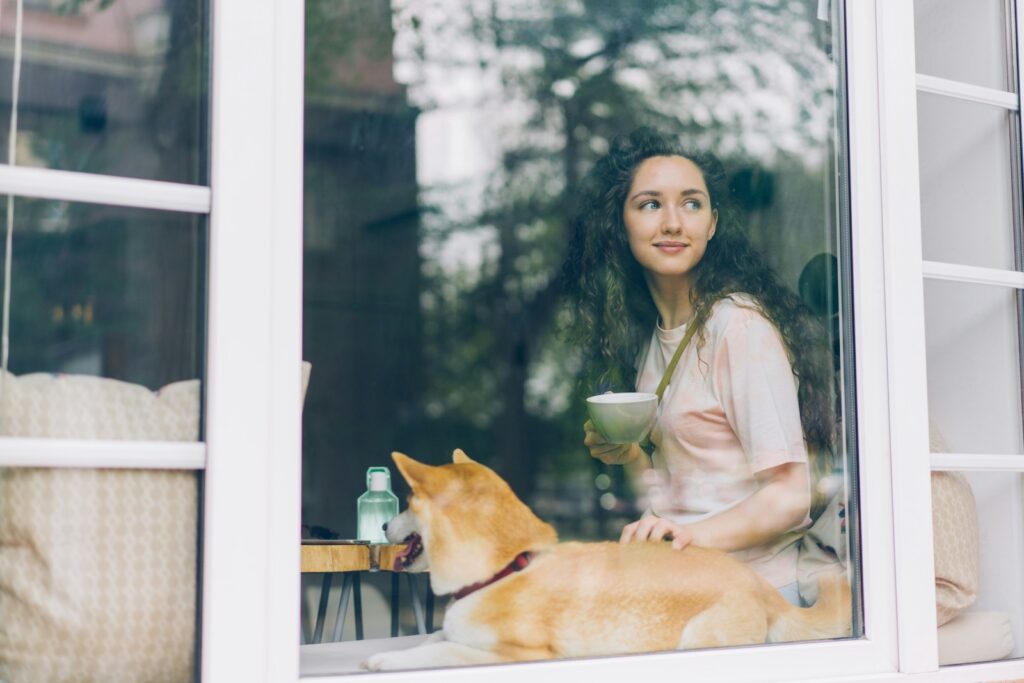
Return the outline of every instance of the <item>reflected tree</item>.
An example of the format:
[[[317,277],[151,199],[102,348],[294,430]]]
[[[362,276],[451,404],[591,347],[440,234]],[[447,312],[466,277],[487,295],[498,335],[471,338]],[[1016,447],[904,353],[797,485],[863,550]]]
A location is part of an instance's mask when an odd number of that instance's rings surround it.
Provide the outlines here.
[[[812,193],[815,178],[827,173],[833,118],[835,72],[830,53],[829,24],[816,18],[817,2],[652,0],[624,3],[595,0],[556,3],[479,1],[405,0],[395,6],[395,74],[407,85],[411,102],[421,110],[419,154],[422,187],[427,386],[426,419],[442,424],[473,426],[483,450],[479,457],[494,464],[520,494],[530,499],[542,468],[561,473],[577,471],[589,460],[580,453],[581,393],[597,388],[574,388],[574,353],[559,340],[559,268],[581,176],[614,136],[645,124],[680,133],[691,147],[714,151],[733,169],[748,200],[766,192],[764,179],[773,168],[793,168],[808,177]],[[455,125],[468,140],[454,157],[443,141]],[[430,155],[466,169],[461,174],[441,167],[432,177]]]

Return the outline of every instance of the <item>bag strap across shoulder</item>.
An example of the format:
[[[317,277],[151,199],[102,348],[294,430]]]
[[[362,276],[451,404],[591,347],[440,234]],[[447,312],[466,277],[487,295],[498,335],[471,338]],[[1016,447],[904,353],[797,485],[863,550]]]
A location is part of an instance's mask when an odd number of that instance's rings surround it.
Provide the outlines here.
[[[655,392],[658,398],[658,402],[660,406],[663,395],[669,384],[672,376],[685,349],[688,345],[696,331],[697,327],[691,319],[688,328],[672,357],[665,370],[662,378]],[[640,445],[641,449],[646,453],[649,458],[653,461],[653,457],[654,445],[651,440],[651,436],[649,434]]]
[[[672,358],[666,368],[662,378],[655,392],[658,397],[659,404],[682,355],[683,352],[688,345],[696,331],[697,327],[691,319],[686,332],[683,338],[680,342]]]

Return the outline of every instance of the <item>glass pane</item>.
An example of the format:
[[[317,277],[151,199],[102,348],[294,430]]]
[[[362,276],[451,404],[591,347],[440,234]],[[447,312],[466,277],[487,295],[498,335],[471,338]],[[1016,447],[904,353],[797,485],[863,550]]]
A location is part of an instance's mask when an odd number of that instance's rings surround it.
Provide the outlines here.
[[[25,2],[21,75],[18,103],[17,164],[188,183],[205,184],[207,175],[208,45],[208,2],[204,0],[32,0]],[[0,160],[6,164],[12,99],[12,85],[16,0],[1,0],[0,5],[0,129]]]
[[[204,352],[206,217],[193,215],[75,203],[16,199],[14,212],[9,371],[18,377],[3,386],[3,399],[9,410],[19,410],[26,422],[9,422],[1,427],[5,435],[116,438],[123,426],[113,424],[109,415],[76,406],[109,399],[134,405],[138,410],[118,412],[114,417],[130,422],[136,438],[147,439],[147,420],[158,421],[168,432],[162,440],[195,440],[199,438],[200,390]],[[43,421],[32,420],[34,410],[53,414]],[[62,411],[77,412],[77,418],[56,416]]]
[[[1012,472],[934,472],[932,476],[932,487],[937,604],[939,661],[943,666],[1024,656],[1024,596],[1019,579],[1024,560],[1024,534],[1020,522],[1024,515],[1021,474]]]
[[[915,47],[918,73],[954,80],[1004,91],[1016,91],[1014,69],[1008,67],[1013,55],[1008,53],[1006,0],[915,0]]]
[[[831,550],[810,561],[842,571],[847,554],[846,515],[855,505],[855,441],[851,432],[830,442],[836,421],[854,425],[852,401],[835,398],[852,385],[851,343],[839,343],[848,310],[845,196],[837,179],[845,168],[840,72],[839,26],[812,0],[779,4],[687,1],[551,3],[540,0],[487,6],[422,0],[396,4],[313,0],[306,5],[304,357],[314,366],[304,413],[303,520],[308,538],[356,541],[359,498],[367,493],[367,468],[385,465],[400,502],[410,488],[390,456],[399,450],[431,466],[451,462],[456,447],[488,466],[564,540],[615,540],[652,505],[673,518],[681,535],[698,514],[716,515],[759,491],[755,470],[797,471],[796,498],[805,501],[810,487],[802,432],[823,449],[816,449],[813,518]],[[594,297],[566,285],[568,273],[599,273],[614,266],[590,261],[626,239],[627,179],[609,202],[594,169],[624,144],[666,144],[642,159],[667,160],[673,174],[692,167],[720,207],[708,253],[744,256],[724,292],[709,284],[703,300],[709,317],[712,303],[748,286],[754,299],[720,300],[714,315],[754,316],[764,338],[738,332],[740,344],[774,343],[776,379],[786,387],[787,415],[765,402],[750,401],[795,437],[756,463],[766,431],[754,429],[746,451],[738,436],[745,419],[714,403],[693,414],[721,426],[722,451],[676,439],[666,421],[654,430],[654,463],[632,448],[628,467],[603,462],[583,444],[587,397],[607,389],[654,391],[635,363],[654,338],[659,312],[641,271],[658,268],[620,247],[631,280],[594,284]],[[736,555],[796,600],[815,600],[816,575],[795,568],[812,536],[786,532],[806,521],[800,508],[795,519],[775,527]],[[332,564],[313,559],[352,560],[353,571],[371,566],[368,549],[307,543],[306,637],[315,640],[321,576]],[[389,631],[390,615],[363,603],[372,648],[401,648],[385,636],[428,630],[427,604],[411,605],[405,578],[397,631]],[[579,317],[625,286],[640,305],[595,317],[593,329],[621,354],[616,361],[587,355],[601,340],[586,335]],[[429,577],[438,595],[484,580],[484,553],[469,553],[457,562],[482,575],[449,578],[435,566]],[[713,357],[710,337],[687,349],[680,381],[703,386],[702,363]],[[356,637],[351,622],[335,631],[336,592],[319,630],[324,639]],[[582,247],[572,225],[617,226],[607,240]],[[785,344],[800,348],[801,386],[820,390],[799,398]],[[387,597],[394,563],[380,559],[381,574],[363,577]],[[398,521],[388,526],[392,548],[413,537]],[[750,308],[762,297],[784,331]],[[603,206],[605,223],[579,213],[579,207]],[[669,278],[672,289],[688,281],[687,269]],[[559,652],[561,657],[612,653],[596,650]],[[304,655],[304,672],[331,673],[318,668]],[[618,371],[614,385],[596,376],[606,371]],[[643,125],[661,130],[641,143]],[[666,246],[670,259],[690,245]],[[701,209],[710,234],[710,200]],[[704,153],[721,158],[720,173]],[[845,633],[851,610],[838,618]],[[619,652],[645,649],[625,642]]]
[[[0,679],[7,681],[112,680],[129,681],[192,681],[195,664],[198,524],[197,476],[194,472],[58,469],[0,469],[0,636]],[[108,415],[117,407],[110,401],[105,407]]]
[[[925,280],[925,299],[929,409],[931,420],[945,438],[951,453],[1015,454],[1024,452],[1022,441],[1020,354],[1018,330],[1018,294],[1013,289]]]
[[[1004,269],[1015,269],[1014,225],[1013,162],[1011,127],[1016,125],[1016,116],[1004,109],[927,94],[918,94],[919,152],[923,257],[928,260]]]

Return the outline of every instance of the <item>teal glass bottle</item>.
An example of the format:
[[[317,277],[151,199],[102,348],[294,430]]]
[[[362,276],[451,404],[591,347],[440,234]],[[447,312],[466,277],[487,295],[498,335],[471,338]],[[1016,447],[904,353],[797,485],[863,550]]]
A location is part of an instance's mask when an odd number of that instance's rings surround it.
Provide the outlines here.
[[[358,498],[357,505],[357,538],[372,543],[388,543],[383,526],[399,514],[399,502],[397,497],[391,490],[390,473],[387,467],[370,467],[367,472],[367,491]]]

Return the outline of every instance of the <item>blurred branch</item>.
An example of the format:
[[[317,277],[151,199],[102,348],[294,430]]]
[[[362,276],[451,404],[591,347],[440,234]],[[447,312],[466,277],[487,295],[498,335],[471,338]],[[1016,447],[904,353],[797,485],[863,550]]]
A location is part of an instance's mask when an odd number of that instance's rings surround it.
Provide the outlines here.
[[[74,15],[79,14],[82,8],[89,5],[95,5],[98,10],[102,11],[112,6],[116,0],[64,0],[58,7],[58,12],[62,14]]]

